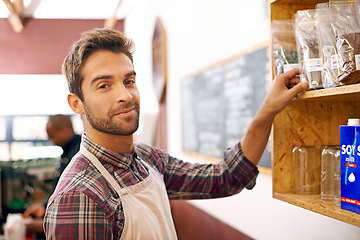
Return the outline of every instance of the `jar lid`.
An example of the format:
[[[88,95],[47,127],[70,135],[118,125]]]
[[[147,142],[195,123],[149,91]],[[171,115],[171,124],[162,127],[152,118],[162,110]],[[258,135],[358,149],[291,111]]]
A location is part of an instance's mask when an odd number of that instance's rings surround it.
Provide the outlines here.
[[[360,125],[360,119],[356,118],[351,118],[349,119],[348,120],[348,124],[347,125],[349,126],[353,126]]]

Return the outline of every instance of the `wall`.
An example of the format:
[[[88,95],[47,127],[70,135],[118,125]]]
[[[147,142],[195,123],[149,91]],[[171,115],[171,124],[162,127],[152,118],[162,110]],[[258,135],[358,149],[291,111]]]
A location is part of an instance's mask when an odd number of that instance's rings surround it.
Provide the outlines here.
[[[97,27],[104,27],[104,20],[92,20],[70,19],[28,19],[25,24],[24,30],[20,33],[15,33],[10,26],[8,19],[0,17],[0,74],[61,74],[61,65],[73,42],[79,38],[81,32]],[[123,21],[118,21],[115,27],[118,30],[123,31]]]
[[[263,42],[268,41],[269,37],[268,20],[266,0],[241,1],[237,0],[185,0],[181,1],[171,0],[142,0],[125,20],[125,33],[135,41],[136,49],[134,64],[139,77],[137,81],[141,81],[144,86],[139,93],[151,88],[151,40],[156,16],[161,18],[167,32],[168,48],[168,126],[169,152],[173,155],[191,161],[195,160],[181,153],[180,93],[180,81],[188,75],[219,61],[234,55]],[[272,198],[271,181],[271,175],[261,173],[258,178],[256,187],[250,191],[245,190],[236,196],[220,199],[191,201],[191,203],[244,233],[256,239],[340,239],[358,239],[360,235],[360,228],[290,205]],[[149,94],[144,105],[153,115],[159,111],[153,96]]]

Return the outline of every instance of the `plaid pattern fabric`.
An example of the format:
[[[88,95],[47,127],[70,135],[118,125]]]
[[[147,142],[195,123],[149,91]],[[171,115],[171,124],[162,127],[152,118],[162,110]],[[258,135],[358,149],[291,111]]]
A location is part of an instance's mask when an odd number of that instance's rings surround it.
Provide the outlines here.
[[[236,194],[244,188],[250,189],[254,187],[258,171],[257,167],[244,157],[239,143],[224,153],[224,160],[217,164],[191,164],[175,158],[156,148],[143,144],[134,144],[134,150],[132,154],[120,154],[104,148],[91,141],[84,133],[82,143],[86,149],[97,157],[122,188],[134,185],[145,179],[148,175],[148,170],[139,162],[139,157],[148,163],[162,175],[168,192],[169,199],[199,199],[216,198]],[[125,220],[122,205],[118,195],[96,168],[83,154],[77,153],[63,173],[53,194],[49,200],[44,220],[44,227],[47,239],[120,239]]]

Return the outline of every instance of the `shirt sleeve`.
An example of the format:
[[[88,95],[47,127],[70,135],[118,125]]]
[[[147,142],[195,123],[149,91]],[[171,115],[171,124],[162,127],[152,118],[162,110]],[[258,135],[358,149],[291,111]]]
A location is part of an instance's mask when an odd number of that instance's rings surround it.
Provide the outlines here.
[[[100,207],[92,200],[84,194],[80,192],[68,192],[57,196],[48,206],[44,219],[44,228],[46,235],[46,239],[113,239],[111,228],[109,221]]]
[[[224,159],[217,164],[191,164],[169,156],[168,161],[165,165],[164,174],[164,180],[167,187],[168,193],[170,199],[199,199],[223,197],[238,193],[244,189],[244,188],[251,189],[255,186],[256,178],[259,173],[258,168],[245,157],[242,151],[240,143],[227,150],[224,155]]]

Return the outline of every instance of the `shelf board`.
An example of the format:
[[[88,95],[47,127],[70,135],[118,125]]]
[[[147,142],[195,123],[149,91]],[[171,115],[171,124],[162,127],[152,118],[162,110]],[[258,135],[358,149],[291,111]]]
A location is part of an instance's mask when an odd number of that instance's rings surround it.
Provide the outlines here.
[[[310,90],[307,91],[298,95],[295,100],[317,100],[334,101],[332,100],[341,101],[349,101],[360,100],[360,84],[354,84],[352,85],[347,85],[331,88],[326,89]]]
[[[314,5],[320,2],[326,2],[326,0],[290,0],[292,1],[288,0],[269,0],[269,3],[272,4],[295,4],[299,5],[299,4],[303,5],[310,4]]]
[[[341,209],[340,206],[335,206],[332,201],[322,201],[319,194],[315,195],[304,195],[289,193],[280,193],[274,192],[273,195],[274,198],[284,201],[297,206],[329,217],[360,227],[360,215],[353,212]]]

